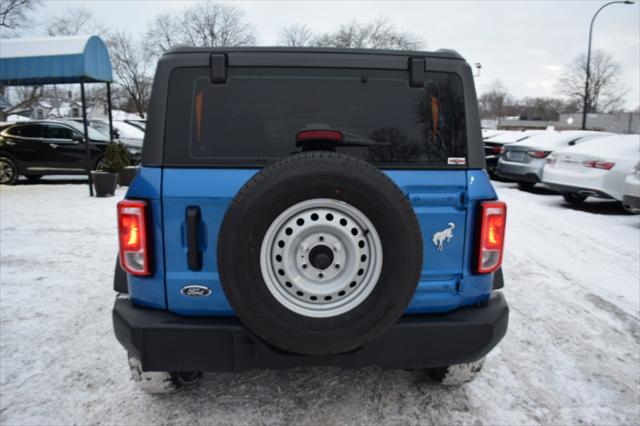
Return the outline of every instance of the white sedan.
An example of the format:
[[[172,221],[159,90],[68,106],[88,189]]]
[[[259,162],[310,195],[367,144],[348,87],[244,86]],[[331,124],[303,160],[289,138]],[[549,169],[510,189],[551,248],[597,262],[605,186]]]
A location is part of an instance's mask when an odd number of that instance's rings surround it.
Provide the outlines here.
[[[595,139],[567,148],[553,152],[548,158],[543,170],[543,183],[551,189],[561,193],[567,202],[575,204],[581,203],[589,196],[608,199],[613,199],[622,202],[624,182],[630,172],[640,159],[640,135],[615,135]]]
[[[537,183],[541,182],[542,173],[547,157],[554,151],[579,144],[595,138],[614,135],[611,133],[592,131],[549,131],[533,136],[519,143],[505,145],[500,156],[495,174],[501,177],[516,181],[522,189],[530,189]]]
[[[640,161],[627,177],[624,185],[623,206],[629,211],[635,213],[640,213]]]

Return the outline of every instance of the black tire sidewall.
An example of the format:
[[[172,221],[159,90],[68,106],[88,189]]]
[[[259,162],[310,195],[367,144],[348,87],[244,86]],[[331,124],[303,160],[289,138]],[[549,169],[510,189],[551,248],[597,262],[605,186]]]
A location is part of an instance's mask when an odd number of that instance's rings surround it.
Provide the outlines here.
[[[576,205],[581,204],[585,201],[587,197],[576,193],[563,193],[562,195],[565,201],[571,204],[575,204]]]
[[[4,156],[0,156],[0,160],[1,159],[5,161],[10,165],[13,170],[13,176],[9,182],[3,184],[8,185],[14,185],[16,184],[19,177],[19,174],[17,166],[15,162],[9,157],[2,155]]]
[[[401,315],[413,296],[420,274],[422,262],[422,241],[418,223],[411,207],[398,187],[374,167],[352,157],[333,153],[307,153],[284,160],[265,169],[244,186],[228,210],[220,234],[218,252],[219,267],[223,288],[232,306],[245,325],[264,340],[286,350],[307,354],[332,354],[355,349],[379,335]],[[309,318],[291,311],[282,305],[272,296],[263,280],[260,265],[260,250],[265,233],[276,217],[289,207],[303,201],[316,198],[330,198],[348,203],[362,212],[374,225],[381,239],[383,250],[383,265],[378,283],[369,296],[359,305],[347,313],[329,318]]]

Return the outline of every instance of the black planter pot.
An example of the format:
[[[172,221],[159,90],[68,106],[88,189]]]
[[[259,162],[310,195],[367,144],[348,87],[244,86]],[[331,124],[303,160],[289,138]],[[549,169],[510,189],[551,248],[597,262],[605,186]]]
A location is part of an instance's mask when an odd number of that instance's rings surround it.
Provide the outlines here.
[[[137,175],[138,171],[138,166],[126,166],[118,175],[118,184],[121,186],[130,186],[131,182],[134,180]]]
[[[117,185],[118,179],[118,174],[98,171],[92,171],[92,179],[95,190],[96,196],[99,197],[114,196]]]

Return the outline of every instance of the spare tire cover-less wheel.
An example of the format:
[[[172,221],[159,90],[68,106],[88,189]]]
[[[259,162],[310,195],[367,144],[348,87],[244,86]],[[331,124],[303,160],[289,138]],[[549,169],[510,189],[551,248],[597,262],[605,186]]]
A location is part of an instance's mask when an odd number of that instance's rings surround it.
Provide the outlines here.
[[[413,297],[420,275],[422,263],[422,238],[417,219],[405,195],[388,177],[371,165],[354,157],[338,153],[316,151],[293,155],[264,168],[245,184],[233,200],[224,217],[218,241],[218,268],[223,289],[236,314],[250,330],[270,344],[291,352],[314,355],[340,353],[355,349],[380,335],[400,317]]]

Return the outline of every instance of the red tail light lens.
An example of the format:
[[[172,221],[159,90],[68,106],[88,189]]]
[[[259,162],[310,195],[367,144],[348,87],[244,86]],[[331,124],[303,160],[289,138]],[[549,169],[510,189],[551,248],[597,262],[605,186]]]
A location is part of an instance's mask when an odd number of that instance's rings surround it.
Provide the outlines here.
[[[481,273],[489,273],[498,269],[501,265],[503,253],[506,222],[506,203],[497,201],[495,202],[485,202],[481,204],[481,224],[477,272]]]
[[[612,168],[615,164],[614,162],[598,161],[584,161],[583,164],[585,167],[601,169],[608,170]]]
[[[528,151],[527,154],[532,157],[535,158],[544,158],[548,156],[551,152],[552,151]]]
[[[120,252],[120,262],[123,269],[129,273],[134,275],[145,276],[151,274],[150,266],[146,219],[147,215],[147,202],[138,200],[123,200],[118,203],[118,228]]]
[[[298,132],[296,139],[298,142],[319,140],[339,142],[343,141],[343,136],[342,132],[334,130],[306,130]]]

